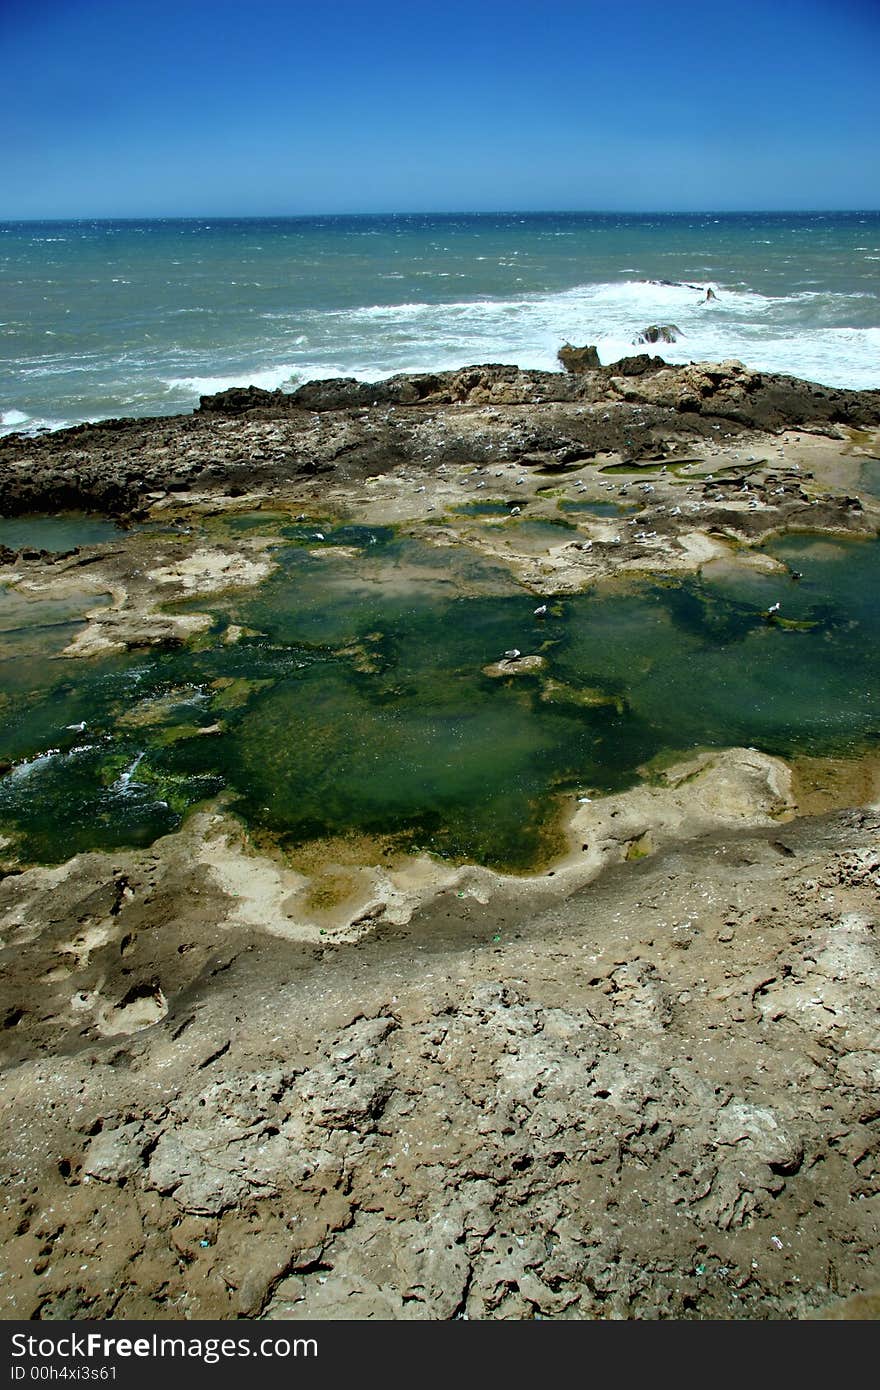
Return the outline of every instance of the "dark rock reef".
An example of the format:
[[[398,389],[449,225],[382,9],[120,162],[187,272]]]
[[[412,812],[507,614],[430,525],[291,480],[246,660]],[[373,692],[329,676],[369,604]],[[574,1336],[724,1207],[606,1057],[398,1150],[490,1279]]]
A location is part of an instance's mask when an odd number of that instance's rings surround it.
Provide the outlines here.
[[[232,496],[321,474],[338,481],[359,480],[400,465],[515,462],[529,455],[576,451],[580,458],[618,450],[635,459],[650,457],[672,444],[711,438],[722,425],[726,434],[797,429],[834,435],[839,427],[873,427],[880,418],[880,392],[839,390],[776,374],[753,372],[736,362],[669,367],[661,358],[641,354],[610,365],[547,374],[494,363],[442,373],[400,375],[374,384],[345,379],[309,382],[290,395],[247,386],[204,397],[192,416],[105,421],[32,438],[17,433],[0,440],[0,510],[6,515],[81,507],[120,516],[148,508],[157,495],[189,492]]]

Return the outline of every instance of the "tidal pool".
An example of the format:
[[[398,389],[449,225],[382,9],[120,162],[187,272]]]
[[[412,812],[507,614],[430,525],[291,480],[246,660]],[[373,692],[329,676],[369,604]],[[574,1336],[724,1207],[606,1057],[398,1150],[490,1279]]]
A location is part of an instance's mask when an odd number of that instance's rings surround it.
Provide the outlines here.
[[[118,524],[106,518],[85,513],[72,512],[48,516],[38,515],[0,517],[0,545],[15,550],[26,548],[61,553],[83,546],[102,543],[121,535],[124,529]]]
[[[868,458],[863,462],[861,467],[859,485],[860,489],[868,493],[875,498],[880,498],[880,458]]]
[[[557,504],[558,508],[565,513],[580,514],[590,514],[602,517],[617,517],[633,510],[633,504],[626,504],[609,501],[561,500]]]
[[[514,501],[508,502],[492,499],[464,503],[450,509],[454,514],[468,516],[508,516],[512,507],[518,504]]]
[[[186,606],[214,614],[214,628],[191,647],[85,662],[59,658],[57,644],[31,654],[26,664],[0,655],[0,831],[25,860],[59,861],[87,849],[143,844],[179,825],[188,808],[221,792],[247,825],[290,851],[310,840],[351,833],[518,872],[532,869],[563,849],[559,797],[616,790],[633,783],[650,760],[700,747],[746,744],[777,754],[855,752],[880,736],[880,614],[874,597],[880,580],[880,544],[800,535],[767,547],[789,570],[770,575],[732,565],[709,567],[702,576],[605,585],[589,593],[549,601],[546,617],[535,616],[536,600],[499,568],[466,549],[438,550],[384,528],[334,526],[311,520],[278,528],[277,571],[259,587]],[[483,671],[511,647],[546,659],[542,671],[494,680]],[[223,640],[230,623],[250,634],[232,645]]]

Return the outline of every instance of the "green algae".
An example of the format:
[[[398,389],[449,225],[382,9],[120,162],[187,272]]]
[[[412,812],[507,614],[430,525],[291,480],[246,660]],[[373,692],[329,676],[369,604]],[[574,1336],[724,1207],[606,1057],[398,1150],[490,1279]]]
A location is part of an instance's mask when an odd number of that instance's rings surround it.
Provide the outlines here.
[[[646,831],[644,834],[629,842],[625,856],[626,860],[631,862],[636,861],[649,856],[653,851],[653,845],[650,832]]]
[[[620,715],[624,712],[626,703],[624,695],[588,686],[576,686],[551,678],[542,680],[541,697],[542,702],[568,704],[588,708],[594,708],[602,706],[612,706]]]
[[[218,677],[212,684],[214,692],[211,703],[212,712],[219,713],[246,707],[254,692],[272,685],[272,680],[250,680],[243,677],[226,677]]]
[[[220,794],[256,835],[292,852],[313,842],[354,835],[519,872],[530,870],[564,848],[559,809],[584,786],[607,793],[654,775],[688,750],[746,744],[786,756],[852,752],[880,736],[880,618],[874,598],[880,573],[880,543],[791,535],[766,547],[780,567],[770,573],[733,565],[701,575],[608,585],[550,603],[545,617],[506,571],[465,548],[438,550],[388,528],[274,519],[276,570],[260,586],[177,606],[213,613],[213,625],[197,644],[79,662],[60,657],[58,630],[45,623],[27,661],[0,659],[0,765],[12,767],[0,780],[0,829],[24,860],[58,861],[78,851],[148,843],[178,826],[191,807]],[[512,647],[545,658],[542,670],[499,682],[482,673]],[[566,535],[551,523],[519,523],[540,527],[541,542]],[[76,619],[76,604],[55,615],[65,634]],[[235,644],[224,639],[231,625],[245,630]]]

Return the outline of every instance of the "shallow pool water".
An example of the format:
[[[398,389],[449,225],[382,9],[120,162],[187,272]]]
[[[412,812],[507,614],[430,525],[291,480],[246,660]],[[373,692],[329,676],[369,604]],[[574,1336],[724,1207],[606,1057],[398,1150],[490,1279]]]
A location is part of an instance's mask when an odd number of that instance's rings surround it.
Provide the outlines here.
[[[485,500],[464,503],[450,509],[455,515],[471,516],[506,516],[510,514],[510,509],[517,503],[498,500],[489,499]]]
[[[84,625],[86,613],[110,603],[110,595],[95,595],[91,589],[72,590],[62,599],[20,592],[6,585],[0,585],[0,695],[11,688],[29,689],[29,677],[20,670],[23,662],[36,661],[48,680],[54,667],[45,663],[57,657]]]
[[[547,613],[505,571],[464,548],[442,551],[383,528],[333,526],[310,520],[280,527],[274,575],[256,588],[187,606],[215,614],[213,631],[193,647],[85,662],[59,658],[57,645],[26,661],[0,660],[0,763],[13,766],[0,780],[0,828],[27,858],[58,861],[79,850],[146,842],[175,827],[192,804],[223,791],[244,822],[290,849],[311,839],[347,833],[377,835],[443,855],[524,872],[562,849],[557,795],[620,789],[638,779],[638,768],[656,757],[697,747],[748,744],[776,753],[854,751],[880,736],[880,613],[874,600],[880,578],[880,544],[797,535],[769,547],[789,570],[769,575],[733,566],[708,568],[703,576],[604,587],[548,602]],[[543,671],[497,679],[483,671],[511,647],[545,657]],[[223,640],[230,623],[252,633],[233,645]],[[562,540],[565,527],[535,524]]]
[[[627,504],[605,501],[560,500],[557,505],[562,512],[576,514],[590,514],[602,517],[616,517],[633,510],[632,504]]]
[[[536,555],[546,554],[549,550],[570,543],[578,538],[577,528],[574,522],[561,517],[552,519],[537,518],[533,519],[517,518],[505,524],[503,528],[498,530],[496,537],[502,544],[506,543],[518,553]]]
[[[859,489],[868,493],[873,497],[880,498],[880,458],[869,458],[862,463],[860,472]]]
[[[120,525],[106,518],[82,513],[73,512],[49,516],[35,515],[16,517],[0,517],[0,545],[15,550],[26,548],[54,553],[62,553],[79,547],[102,543],[120,536],[124,530]]]

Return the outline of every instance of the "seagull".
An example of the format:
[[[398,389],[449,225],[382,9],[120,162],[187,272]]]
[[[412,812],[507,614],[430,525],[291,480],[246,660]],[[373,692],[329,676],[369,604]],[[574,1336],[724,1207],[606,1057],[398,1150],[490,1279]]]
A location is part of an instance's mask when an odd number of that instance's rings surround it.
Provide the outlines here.
[[[518,659],[522,654],[519,649],[514,648],[506,651],[503,654],[503,660],[508,661],[513,661]]]
[[[515,516],[521,514],[521,509],[518,505],[510,509],[510,515]]]
[[[322,541],[325,539],[324,533],[316,532],[312,538]]]
[[[547,611],[547,604],[542,604],[534,610],[534,616],[542,617],[546,615]]]
[[[770,607],[767,611],[768,616],[773,614],[779,611],[781,606],[780,602],[778,601]]]

